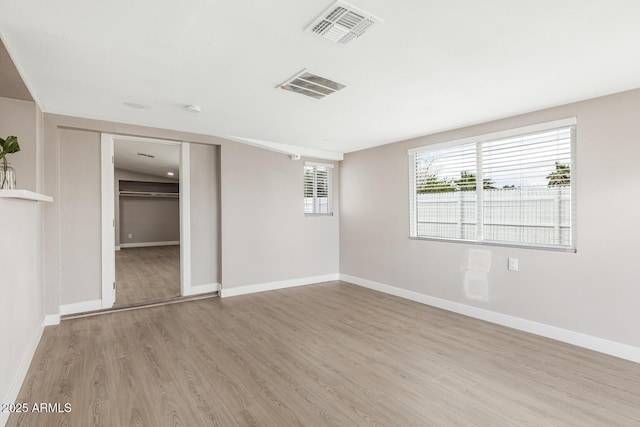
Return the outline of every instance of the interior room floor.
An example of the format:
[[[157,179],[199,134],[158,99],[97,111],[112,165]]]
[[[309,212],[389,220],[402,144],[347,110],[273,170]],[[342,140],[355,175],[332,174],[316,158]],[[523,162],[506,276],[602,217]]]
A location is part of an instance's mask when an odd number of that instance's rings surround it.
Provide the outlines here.
[[[144,247],[134,248],[124,248],[116,252],[116,300],[115,307],[120,307],[169,299],[180,296],[180,245],[167,246]]]
[[[640,365],[573,346],[455,314],[341,282],[327,283],[222,299],[215,298],[68,320],[45,330],[17,402],[70,403],[72,412],[12,414],[8,425],[214,426],[258,425],[271,426],[350,426],[359,425],[408,426],[451,425],[498,426],[621,426],[640,425]]]

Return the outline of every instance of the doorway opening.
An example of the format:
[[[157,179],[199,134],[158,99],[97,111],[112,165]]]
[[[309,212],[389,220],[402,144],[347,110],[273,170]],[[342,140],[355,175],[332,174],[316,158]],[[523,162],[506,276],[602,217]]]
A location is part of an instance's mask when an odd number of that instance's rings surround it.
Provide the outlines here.
[[[115,137],[114,142],[114,162],[115,268],[116,297],[114,308],[151,303],[177,298],[181,295],[180,268],[180,143],[153,141],[128,140]]]
[[[220,146],[103,133],[101,137],[102,265],[102,309],[114,309],[174,300],[178,298],[218,292],[220,287]],[[191,191],[196,191],[197,198],[191,198]]]

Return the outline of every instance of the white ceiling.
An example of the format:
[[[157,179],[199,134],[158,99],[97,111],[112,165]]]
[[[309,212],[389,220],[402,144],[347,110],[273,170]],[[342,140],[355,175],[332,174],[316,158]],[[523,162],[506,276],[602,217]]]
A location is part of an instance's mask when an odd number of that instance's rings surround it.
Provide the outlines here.
[[[138,141],[114,139],[114,164],[116,168],[165,178],[178,180],[179,176],[180,152],[180,144],[142,142]],[[152,158],[138,155],[138,153],[149,154],[156,157]],[[168,172],[175,173],[169,177]]]
[[[530,1],[496,0],[351,0],[354,5],[381,18],[384,22],[348,47],[339,47],[303,31],[306,26],[331,4],[331,0],[237,0],[229,1],[207,0],[16,1],[0,0],[0,33],[37,102],[48,112],[210,134],[258,144],[282,144],[335,152],[346,152],[561,104],[640,87],[640,0],[542,0]],[[281,90],[274,87],[304,68],[347,84],[346,89],[319,101]],[[151,108],[138,110],[123,106],[124,101],[145,104]],[[186,110],[185,104],[199,104],[202,108],[200,115]]]

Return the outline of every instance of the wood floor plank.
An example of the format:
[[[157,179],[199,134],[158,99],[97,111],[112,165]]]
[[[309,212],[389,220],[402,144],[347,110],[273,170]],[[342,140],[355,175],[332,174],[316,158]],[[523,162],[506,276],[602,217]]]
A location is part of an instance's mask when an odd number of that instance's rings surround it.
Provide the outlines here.
[[[120,307],[144,303],[166,300],[180,296],[180,245],[175,245],[163,246],[124,248],[115,252],[116,278],[116,300],[115,307]]]
[[[62,321],[60,326],[46,328],[17,401],[23,402],[71,403],[72,412],[12,414],[8,426],[416,426],[435,425],[458,426],[625,426],[640,425],[640,365],[340,282],[332,282],[219,300],[214,298]]]

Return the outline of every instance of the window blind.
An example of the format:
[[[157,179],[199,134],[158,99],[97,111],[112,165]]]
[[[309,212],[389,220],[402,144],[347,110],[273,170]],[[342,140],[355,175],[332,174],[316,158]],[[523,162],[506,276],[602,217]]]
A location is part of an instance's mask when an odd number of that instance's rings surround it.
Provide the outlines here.
[[[475,186],[471,179],[476,176],[476,144],[463,144],[434,151],[417,152],[414,157],[415,181],[415,230],[417,236],[425,236],[441,238],[466,239],[476,239],[476,223],[477,195],[475,191]]]
[[[482,143],[483,175],[490,181],[489,190],[484,192],[482,238],[488,241],[508,242],[537,245],[572,246],[572,183],[571,175],[572,163],[571,146],[573,126]]]
[[[556,122],[512,131],[466,139],[461,142],[410,150],[410,237],[435,238],[534,247],[542,247],[575,250],[575,155],[574,150],[576,129],[574,120]]]
[[[308,214],[329,215],[333,215],[333,165],[329,164],[309,162],[305,162],[304,169],[304,213]]]

